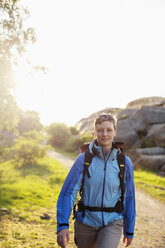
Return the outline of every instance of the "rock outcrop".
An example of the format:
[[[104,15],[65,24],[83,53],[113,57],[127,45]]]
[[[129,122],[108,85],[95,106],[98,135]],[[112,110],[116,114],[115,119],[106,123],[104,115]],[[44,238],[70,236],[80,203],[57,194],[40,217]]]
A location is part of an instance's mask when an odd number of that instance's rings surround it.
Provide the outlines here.
[[[88,131],[93,132],[93,125],[95,117],[101,113],[111,113],[116,116],[118,120],[117,125],[117,135],[115,138],[116,141],[124,141],[126,148],[126,150],[130,156],[134,163],[135,168],[144,167],[142,168],[150,169],[163,172],[165,171],[165,98],[159,97],[148,97],[144,98],[138,99],[129,103],[128,104],[125,109],[115,108],[107,108],[92,114],[87,118],[80,120],[76,125],[80,132],[84,133]]]

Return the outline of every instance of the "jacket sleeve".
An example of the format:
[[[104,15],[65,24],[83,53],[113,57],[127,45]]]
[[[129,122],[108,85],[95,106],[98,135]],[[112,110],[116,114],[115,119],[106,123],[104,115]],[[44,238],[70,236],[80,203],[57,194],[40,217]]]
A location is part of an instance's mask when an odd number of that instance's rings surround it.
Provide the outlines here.
[[[133,166],[131,161],[127,156],[126,158],[126,168],[125,166],[126,172],[126,186],[125,203],[124,222],[124,226],[123,233],[124,231],[124,236],[131,238],[133,238],[134,234],[135,220],[136,215],[135,196],[134,176],[133,170]]]
[[[85,158],[84,154],[80,154],[76,160],[68,174],[60,192],[57,203],[57,233],[63,229],[69,228],[69,220],[74,203],[76,201],[77,195],[77,194],[80,189],[81,184],[84,165],[84,158]]]

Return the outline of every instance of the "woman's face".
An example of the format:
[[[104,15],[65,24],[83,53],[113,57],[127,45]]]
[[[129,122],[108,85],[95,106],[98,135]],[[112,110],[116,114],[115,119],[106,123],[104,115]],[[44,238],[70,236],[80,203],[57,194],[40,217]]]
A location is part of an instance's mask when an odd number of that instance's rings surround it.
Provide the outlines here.
[[[117,132],[115,128],[114,130],[114,126],[112,122],[108,121],[104,121],[100,124],[96,124],[95,132],[96,138],[97,136],[98,145],[102,147],[105,147],[111,149],[113,140]]]

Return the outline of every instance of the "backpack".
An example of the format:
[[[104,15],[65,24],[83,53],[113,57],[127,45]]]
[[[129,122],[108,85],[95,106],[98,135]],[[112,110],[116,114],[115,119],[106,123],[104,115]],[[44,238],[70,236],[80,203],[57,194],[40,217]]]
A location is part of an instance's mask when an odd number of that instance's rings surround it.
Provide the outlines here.
[[[123,147],[124,143],[120,142],[115,142],[114,144],[113,142],[113,147],[118,148],[120,148],[121,152],[121,153],[118,154],[117,158],[120,171],[119,173],[120,185],[121,191],[121,195],[118,200],[115,206],[113,207],[96,207],[84,206],[82,201],[81,199],[75,204],[74,205],[73,213],[74,217],[73,218],[74,220],[78,212],[83,212],[83,217],[85,214],[85,210],[92,211],[97,211],[114,212],[121,213],[124,209],[123,205],[124,197],[124,183],[125,163],[125,156]],[[90,177],[89,171],[88,169],[92,160],[94,155],[89,151],[89,142],[87,145],[87,143],[80,147],[81,152],[82,151],[85,152],[85,158],[84,165],[83,176],[80,189],[79,192],[80,196],[80,198],[83,191],[84,182],[85,178],[85,176],[86,174],[89,179]],[[84,149],[85,146],[85,151]],[[77,209],[78,211],[75,210]]]

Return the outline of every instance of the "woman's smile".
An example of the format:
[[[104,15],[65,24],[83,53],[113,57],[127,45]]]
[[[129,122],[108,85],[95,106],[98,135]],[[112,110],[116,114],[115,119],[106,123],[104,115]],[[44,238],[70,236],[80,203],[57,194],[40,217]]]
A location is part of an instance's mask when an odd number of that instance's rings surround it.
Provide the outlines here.
[[[95,135],[96,135],[99,146],[100,146],[105,148],[105,146],[107,151],[107,149],[111,149],[114,136],[116,135],[116,129],[114,127],[113,123],[109,121],[105,121],[100,124],[96,124],[96,130]]]

